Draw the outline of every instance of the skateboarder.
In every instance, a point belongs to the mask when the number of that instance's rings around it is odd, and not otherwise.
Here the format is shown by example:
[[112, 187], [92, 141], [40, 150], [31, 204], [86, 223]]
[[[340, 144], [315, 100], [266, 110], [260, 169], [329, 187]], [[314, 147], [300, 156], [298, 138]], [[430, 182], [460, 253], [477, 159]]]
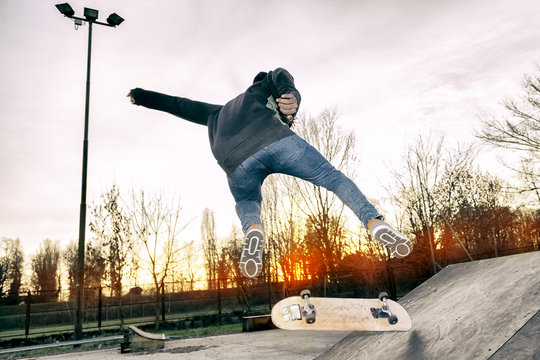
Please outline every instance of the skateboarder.
[[240, 219], [245, 236], [245, 240], [240, 261], [240, 269], [243, 275], [250, 278], [258, 277], [263, 269], [264, 231], [260, 217], [262, 200], [261, 187], [266, 177], [273, 173], [282, 173], [297, 177], [334, 192], [356, 215], [375, 239], [388, 247], [395, 258], [409, 255], [412, 249], [411, 241], [388, 224], [352, 181], [334, 167], [313, 147], [291, 130], [301, 99], [291, 74], [284, 69], [278, 68], [272, 71], [259, 73], [245, 92], [223, 105], [216, 105], [163, 94], [138, 88], [132, 90], [127, 94], [133, 104], [169, 113], [195, 123], [207, 126], [211, 150], [218, 163], [226, 173], [230, 190], [236, 202], [236, 211]]

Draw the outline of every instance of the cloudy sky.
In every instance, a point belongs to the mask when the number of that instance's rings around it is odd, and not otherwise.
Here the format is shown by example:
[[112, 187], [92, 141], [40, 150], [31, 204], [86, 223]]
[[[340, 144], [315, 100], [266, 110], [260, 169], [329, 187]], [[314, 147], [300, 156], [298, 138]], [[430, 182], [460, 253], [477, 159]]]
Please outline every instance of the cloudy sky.
[[[217, 165], [209, 149], [205, 128], [166, 114], [131, 105], [125, 96], [130, 88], [139, 87], [208, 102], [222, 104], [244, 90], [258, 71], [284, 67], [292, 73], [302, 97], [301, 111], [316, 116], [323, 108], [337, 107], [343, 127], [356, 133], [361, 164], [356, 181], [369, 198], [385, 197], [383, 186], [390, 184], [389, 168], [399, 168], [402, 152], [421, 134], [445, 135], [447, 144], [472, 143], [482, 115], [501, 113], [501, 99], [519, 96], [522, 76], [535, 71], [540, 58], [540, 6], [537, 0], [344, 0], [338, 1], [304, 0], [297, 1], [125, 0], [70, 0], [77, 16], [87, 7], [99, 9], [102, 22], [114, 11], [126, 19], [117, 29], [95, 25], [93, 33], [88, 184], [88, 206], [99, 201], [100, 195], [117, 183], [125, 197], [133, 189], [180, 197], [186, 221], [192, 221], [184, 237], [195, 239], [199, 233], [201, 212], [207, 207], [215, 211], [219, 236], [226, 236], [237, 221], [224, 174]], [[73, 22], [62, 16], [53, 5], [61, 1], [0, 0], [0, 237], [20, 238], [27, 252], [33, 252], [44, 238], [67, 242], [78, 238], [88, 26], [75, 30]], [[480, 156], [482, 166], [496, 170], [496, 157], [488, 150]]]

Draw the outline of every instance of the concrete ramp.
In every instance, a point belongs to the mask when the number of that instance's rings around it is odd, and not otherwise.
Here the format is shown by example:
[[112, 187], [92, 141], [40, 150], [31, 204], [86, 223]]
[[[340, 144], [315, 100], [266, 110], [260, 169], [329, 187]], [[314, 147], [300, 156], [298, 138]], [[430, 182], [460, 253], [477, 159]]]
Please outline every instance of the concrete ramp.
[[400, 302], [412, 317], [413, 325], [411, 331], [403, 333], [350, 333], [316, 359], [368, 359], [372, 360], [407, 359], [415, 360], [424, 359], [540, 359], [540, 251], [523, 254], [459, 264], [449, 266], [401, 299]]

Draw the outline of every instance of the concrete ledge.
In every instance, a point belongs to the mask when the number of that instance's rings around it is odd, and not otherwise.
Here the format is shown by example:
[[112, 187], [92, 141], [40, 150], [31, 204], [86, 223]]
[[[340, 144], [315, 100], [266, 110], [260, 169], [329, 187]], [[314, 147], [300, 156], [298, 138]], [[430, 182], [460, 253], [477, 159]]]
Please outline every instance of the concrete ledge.
[[271, 319], [271, 315], [260, 315], [256, 316], [251, 316], [243, 317], [242, 324], [243, 332], [248, 332], [266, 330], [273, 329], [277, 328], [273, 324]]
[[135, 326], [128, 326], [124, 336], [124, 341], [121, 345], [121, 353], [135, 352], [142, 351], [152, 351], [156, 350], [163, 349], [166, 338], [164, 334], [159, 334], [149, 333], [144, 331], [140, 329]]

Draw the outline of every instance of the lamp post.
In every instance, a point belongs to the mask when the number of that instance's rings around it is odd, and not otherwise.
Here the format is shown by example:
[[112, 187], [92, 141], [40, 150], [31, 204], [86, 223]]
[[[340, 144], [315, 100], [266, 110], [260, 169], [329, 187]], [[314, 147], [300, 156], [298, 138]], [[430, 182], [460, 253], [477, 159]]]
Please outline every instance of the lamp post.
[[74, 16], [75, 12], [68, 3], [64, 3], [55, 5], [61, 14], [75, 21], [76, 28], [84, 22], [89, 24], [88, 41], [86, 91], [84, 132], [82, 170], [82, 184], [80, 210], [79, 233], [76, 281], [76, 297], [77, 301], [76, 318], [74, 326], [75, 339], [82, 339], [82, 328], [84, 304], [84, 272], [85, 250], [86, 207], [87, 174], [88, 152], [88, 135], [89, 113], [90, 89], [90, 72], [91, 58], [92, 28], [93, 24], [105, 25], [111, 27], [116, 27], [125, 20], [115, 13], [111, 14], [107, 19], [107, 23], [97, 22], [98, 14], [98, 10], [88, 8], [84, 8], [84, 18]]

